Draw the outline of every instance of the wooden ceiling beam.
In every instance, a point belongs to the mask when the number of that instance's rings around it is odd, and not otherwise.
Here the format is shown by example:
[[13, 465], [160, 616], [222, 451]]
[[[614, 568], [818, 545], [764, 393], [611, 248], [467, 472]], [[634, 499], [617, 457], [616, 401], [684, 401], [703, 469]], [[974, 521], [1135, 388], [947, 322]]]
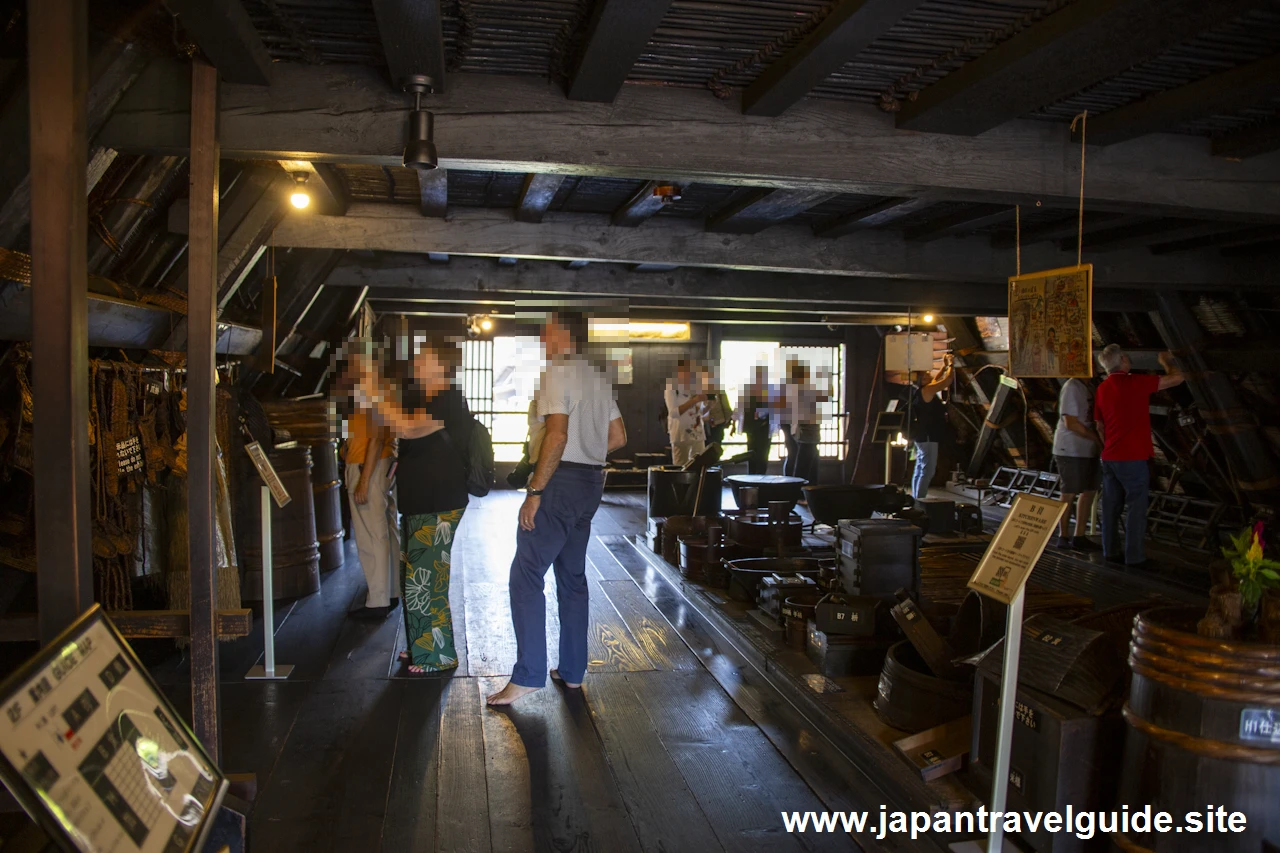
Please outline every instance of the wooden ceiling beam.
[[541, 222], [565, 179], [565, 175], [532, 173], [526, 176], [517, 205], [515, 217], [518, 221], [535, 224]]
[[610, 103], [616, 98], [636, 61], [644, 50], [673, 0], [597, 0], [579, 63], [567, 88], [567, 95], [570, 100]]
[[[489, 171], [619, 177], [641, 180], [813, 190], [897, 198], [933, 195], [1007, 205], [1033, 198], [1048, 206], [1075, 206], [1079, 190], [1079, 151], [1057, 123], [1023, 120], [975, 138], [897, 131], [890, 117], [873, 107], [806, 98], [779, 121], [765, 121], [722, 109], [700, 92], [669, 87], [630, 86], [612, 106], [570, 101], [534, 78], [455, 74], [448, 95], [433, 97], [442, 167]], [[233, 159], [293, 159], [400, 166], [404, 144], [405, 98], [388, 90], [381, 73], [354, 66], [315, 66], [275, 63], [272, 87], [222, 86], [221, 134], [226, 156]], [[1090, 209], [1257, 222], [1268, 216], [1280, 221], [1280, 198], [1268, 189], [1280, 180], [1280, 164], [1264, 157], [1243, 165], [1208, 156], [1203, 140], [1193, 137], [1154, 135], [1089, 156], [1086, 204]], [[165, 61], [147, 70], [120, 103], [98, 141], [125, 153], [185, 153], [190, 99], [171, 82], [182, 69]]]
[[829, 219], [815, 225], [814, 232], [816, 236], [830, 238], [840, 237], [857, 231], [885, 226], [937, 203], [937, 199], [929, 196], [890, 199], [856, 211]]
[[446, 168], [438, 168], [431, 170], [418, 170], [420, 189], [420, 212], [423, 217], [444, 218], [447, 212], [448, 190], [448, 174]]
[[[354, 205], [345, 218], [288, 214], [274, 232], [274, 245], [282, 246], [502, 257], [555, 260], [586, 260], [636, 264], [659, 263], [739, 269], [916, 279], [948, 279], [958, 281], [1005, 281], [1010, 264], [1008, 251], [995, 250], [984, 236], [916, 243], [893, 231], [864, 231], [839, 241], [814, 239], [807, 227], [782, 225], [756, 235], [734, 235], [709, 233], [694, 221], [663, 218], [641, 230], [611, 226], [606, 216], [565, 214], [534, 228], [512, 221], [509, 211], [479, 209], [453, 213], [448, 221], [417, 216], [400, 205]], [[1145, 251], [1109, 254], [1105, 273], [1111, 281], [1153, 284], [1207, 284], [1230, 280], [1244, 286], [1273, 281], [1273, 270], [1261, 261], [1235, 266], [1225, 265], [1216, 253], [1161, 259]], [[1050, 243], [1023, 247], [1023, 267], [1048, 269], [1074, 264], [1075, 252], [1060, 252]]]
[[1211, 147], [1214, 156], [1241, 160], [1280, 150], [1280, 120], [1272, 120], [1257, 126], [1214, 138]]
[[[1069, 219], [1022, 228], [1020, 238], [1024, 246], [1046, 241], [1057, 240], [1078, 235], [1081, 231], [1079, 218], [1074, 216]], [[1149, 221], [1150, 217], [1111, 212], [1100, 212], [1086, 211], [1083, 223], [1083, 233], [1087, 234], [1102, 229], [1132, 225]], [[1013, 248], [1018, 240], [1016, 232], [993, 237], [992, 246], [999, 249]]]
[[999, 223], [1013, 217], [1014, 209], [1006, 205], [976, 205], [972, 207], [907, 229], [905, 235], [908, 240], [922, 242], [971, 233], [986, 226]]
[[612, 213], [612, 222], [615, 226], [628, 227], [636, 227], [642, 224], [658, 213], [667, 202], [666, 197], [658, 192], [659, 188], [664, 185], [662, 181], [649, 181], [642, 187], [623, 205]]
[[717, 211], [707, 218], [706, 228], [712, 232], [734, 234], [755, 234], [771, 226], [785, 221], [833, 197], [833, 193], [761, 188], [745, 194], [737, 201]]
[[1088, 144], [1105, 145], [1121, 142], [1151, 133], [1174, 129], [1183, 123], [1211, 115], [1229, 115], [1275, 97], [1280, 76], [1280, 55], [1208, 76], [1186, 85], [1156, 93], [1134, 103], [1112, 110], [1090, 119], [1087, 130]]
[[1150, 247], [1154, 254], [1165, 254], [1209, 248], [1218, 248], [1223, 249], [1273, 241], [1278, 230], [1273, 226], [1257, 226], [1249, 228], [1191, 238], [1186, 238], [1158, 243]]
[[440, 0], [371, 0], [393, 89], [400, 92], [405, 79], [413, 75], [429, 75], [434, 82], [436, 94], [446, 92], [446, 74], [441, 7]]
[[[1153, 222], [1097, 231], [1084, 237], [1084, 247], [1092, 251], [1110, 251], [1143, 247], [1183, 239], [1199, 238], [1239, 229], [1231, 223], [1213, 222], [1194, 222], [1171, 220], [1158, 220]], [[1077, 241], [1073, 238], [1062, 242], [1062, 248], [1068, 251], [1076, 247]]]
[[[1007, 304], [1007, 284], [900, 280], [881, 278], [728, 271], [687, 266], [659, 274], [636, 272], [620, 265], [597, 264], [574, 272], [552, 262], [526, 261], [503, 267], [486, 258], [457, 258], [447, 267], [420, 264], [413, 255], [385, 254], [372, 261], [347, 257], [328, 277], [327, 286], [365, 288], [386, 297], [482, 302], [498, 300], [531, 301], [555, 296], [582, 298], [617, 298], [699, 307], [711, 300], [726, 308], [762, 307], [777, 310], [815, 310], [814, 305], [829, 306], [836, 311], [903, 311], [912, 306], [974, 314], [1003, 314]], [[1098, 287], [1094, 293], [1096, 309], [1147, 311], [1147, 289]]]
[[262, 40], [240, 0], [167, 0], [168, 9], [179, 18], [179, 23], [217, 70], [220, 78], [229, 83], [266, 86], [271, 82], [271, 59]]
[[774, 117], [782, 114], [833, 73], [858, 56], [874, 41], [922, 4], [924, 0], [841, 0], [812, 32], [771, 64], [748, 86], [743, 95], [743, 112], [749, 115]]
[[976, 135], [1071, 96], [1100, 81], [1120, 73], [1188, 39], [1264, 4], [1263, 0], [1078, 0], [980, 55], [918, 93], [916, 99], [903, 101], [897, 117], [897, 127], [937, 133]]

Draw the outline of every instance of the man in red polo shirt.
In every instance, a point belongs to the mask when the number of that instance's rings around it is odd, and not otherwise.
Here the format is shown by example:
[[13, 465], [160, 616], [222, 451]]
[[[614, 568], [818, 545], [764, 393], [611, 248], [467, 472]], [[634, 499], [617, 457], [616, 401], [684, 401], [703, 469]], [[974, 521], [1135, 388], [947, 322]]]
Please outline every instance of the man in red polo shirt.
[[1145, 566], [1145, 532], [1149, 493], [1148, 461], [1153, 455], [1149, 399], [1151, 394], [1181, 384], [1185, 379], [1174, 364], [1170, 353], [1160, 353], [1159, 360], [1166, 372], [1163, 376], [1131, 373], [1131, 360], [1117, 344], [1109, 344], [1098, 357], [1107, 375], [1095, 395], [1095, 428], [1102, 440], [1101, 462], [1103, 473], [1102, 498], [1103, 553], [1106, 560], [1119, 562], [1118, 526], [1122, 510], [1128, 510], [1123, 561], [1129, 567]]

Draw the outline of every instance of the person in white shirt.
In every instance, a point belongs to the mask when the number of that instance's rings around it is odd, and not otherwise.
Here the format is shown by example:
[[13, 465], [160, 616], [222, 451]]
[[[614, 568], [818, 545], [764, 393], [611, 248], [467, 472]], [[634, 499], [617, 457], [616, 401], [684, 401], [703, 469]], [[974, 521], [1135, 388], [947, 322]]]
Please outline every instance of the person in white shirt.
[[819, 403], [829, 399], [829, 395], [820, 391], [810, 380], [809, 366], [793, 362], [785, 391], [785, 418], [789, 426], [788, 456], [783, 471], [788, 476], [800, 477], [815, 485], [818, 478], [819, 449], [821, 416], [819, 410]]
[[703, 419], [708, 401], [705, 391], [700, 385], [689, 361], [682, 360], [677, 363], [677, 373], [666, 384], [664, 399], [667, 411], [668, 433], [671, 445], [673, 464], [682, 468], [706, 449], [706, 443]]
[[491, 705], [507, 705], [545, 685], [547, 675], [544, 582], [547, 569], [554, 566], [559, 609], [560, 633], [558, 668], [549, 674], [571, 688], [581, 687], [588, 663], [587, 638], [589, 615], [586, 551], [591, 535], [591, 523], [603, 494], [603, 467], [609, 453], [627, 444], [625, 427], [609, 380], [580, 355], [587, 338], [587, 320], [580, 314], [562, 311], [549, 318], [542, 333], [548, 364], [541, 376], [535, 400], [538, 421], [530, 436], [531, 456], [538, 460], [519, 514], [516, 554], [510, 570], [510, 599], [517, 644], [517, 659], [509, 684], [486, 700]]
[[[1058, 420], [1053, 439], [1053, 454], [1061, 482], [1061, 501], [1069, 505], [1060, 522], [1058, 546], [1080, 550], [1101, 550], [1086, 537], [1086, 531], [1097, 493], [1103, 482], [1100, 455], [1101, 445], [1092, 417], [1093, 395], [1090, 384], [1078, 378], [1071, 378], [1063, 385], [1059, 397]], [[1074, 535], [1068, 535], [1072, 500], [1076, 501]]]

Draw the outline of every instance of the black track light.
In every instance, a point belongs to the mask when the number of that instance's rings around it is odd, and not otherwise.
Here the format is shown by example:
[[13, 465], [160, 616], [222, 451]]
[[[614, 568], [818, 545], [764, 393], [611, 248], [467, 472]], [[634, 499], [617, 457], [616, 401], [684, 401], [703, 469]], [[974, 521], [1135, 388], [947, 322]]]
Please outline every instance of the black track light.
[[421, 102], [422, 95], [434, 91], [434, 81], [426, 75], [413, 75], [405, 80], [403, 87], [405, 91], [415, 94], [415, 105], [409, 116], [408, 136], [403, 156], [403, 166], [424, 170], [436, 169], [438, 165], [437, 151], [433, 141], [434, 115], [429, 111], [422, 109]]

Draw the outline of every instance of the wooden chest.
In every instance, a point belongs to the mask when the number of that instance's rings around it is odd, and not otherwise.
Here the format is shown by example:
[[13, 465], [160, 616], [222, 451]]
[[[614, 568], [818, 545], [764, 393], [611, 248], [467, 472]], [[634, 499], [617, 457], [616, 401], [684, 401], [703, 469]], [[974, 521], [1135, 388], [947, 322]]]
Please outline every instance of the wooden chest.
[[918, 554], [921, 530], [906, 520], [876, 518], [841, 521], [837, 547], [840, 570], [845, 591], [852, 595], [892, 598], [897, 590], [905, 588], [914, 599], [919, 595], [920, 573]]
[[877, 637], [854, 637], [846, 635], [830, 634], [818, 630], [814, 621], [809, 620], [805, 653], [815, 664], [823, 675], [829, 677], [878, 674], [882, 669], [887, 651], [894, 641]]
[[[1030, 688], [1018, 688], [1012, 744], [1007, 809], [1011, 811], [1058, 811], [1063, 814], [1068, 804], [1076, 811], [1113, 808], [1123, 750], [1124, 724], [1120, 715], [1094, 716], [1053, 697]], [[970, 770], [975, 792], [989, 805], [998, 726], [1000, 675], [979, 669], [975, 682]], [[1021, 834], [1039, 853], [1082, 853], [1099, 845], [1098, 835], [1091, 841], [1080, 840], [1074, 833], [1048, 833], [1042, 826], [1038, 832]]]

